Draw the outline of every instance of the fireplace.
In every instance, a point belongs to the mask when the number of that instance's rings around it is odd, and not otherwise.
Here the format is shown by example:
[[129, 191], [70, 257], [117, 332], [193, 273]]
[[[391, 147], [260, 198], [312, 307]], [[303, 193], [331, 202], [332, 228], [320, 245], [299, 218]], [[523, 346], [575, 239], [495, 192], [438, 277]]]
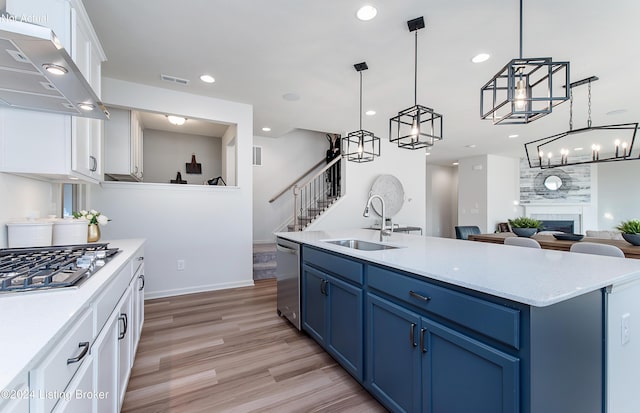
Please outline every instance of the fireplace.
[[559, 231], [567, 233], [574, 233], [574, 220], [541, 220], [542, 226], [541, 231]]

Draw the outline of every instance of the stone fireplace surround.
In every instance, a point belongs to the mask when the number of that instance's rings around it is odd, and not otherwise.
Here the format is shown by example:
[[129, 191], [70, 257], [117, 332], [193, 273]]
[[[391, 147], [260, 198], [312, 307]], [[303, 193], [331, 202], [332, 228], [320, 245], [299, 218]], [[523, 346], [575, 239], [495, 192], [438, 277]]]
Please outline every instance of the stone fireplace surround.
[[[528, 205], [524, 207], [525, 216], [542, 221], [572, 221], [573, 223], [572, 233], [584, 233], [583, 222], [583, 218], [584, 214], [582, 206], [551, 205], [535, 206]], [[563, 229], [555, 229], [559, 231]], [[549, 228], [548, 230], [555, 230]]]

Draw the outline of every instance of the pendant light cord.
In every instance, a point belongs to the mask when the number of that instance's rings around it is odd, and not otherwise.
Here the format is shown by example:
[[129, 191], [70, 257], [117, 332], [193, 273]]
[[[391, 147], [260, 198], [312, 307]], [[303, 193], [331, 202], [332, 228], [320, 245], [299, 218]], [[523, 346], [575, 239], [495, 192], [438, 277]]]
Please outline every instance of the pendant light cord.
[[416, 29], [415, 33], [415, 37], [414, 58], [414, 105], [418, 106], [417, 105], [417, 58], [418, 48], [417, 44], [418, 40], [418, 32]]
[[362, 130], [362, 71], [359, 72], [360, 76], [360, 101], [359, 106], [360, 104], [359, 115], [360, 122], [359, 126], [359, 129]]
[[520, 35], [519, 51], [520, 59], [522, 59], [523, 53], [523, 0], [520, 0], [520, 10], [519, 14], [520, 30], [519, 37]]

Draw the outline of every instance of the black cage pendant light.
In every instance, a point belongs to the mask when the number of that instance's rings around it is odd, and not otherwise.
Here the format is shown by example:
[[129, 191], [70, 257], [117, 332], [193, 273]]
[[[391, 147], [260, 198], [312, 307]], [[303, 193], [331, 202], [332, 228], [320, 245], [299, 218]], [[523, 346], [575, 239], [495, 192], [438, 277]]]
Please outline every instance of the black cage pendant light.
[[417, 52], [418, 30], [425, 27], [423, 16], [406, 22], [410, 32], [415, 32], [414, 69], [414, 106], [398, 112], [398, 115], [390, 119], [390, 128], [389, 133], [390, 141], [397, 143], [398, 147], [414, 150], [433, 146], [436, 141], [442, 140], [442, 115], [435, 112], [433, 109], [417, 104]]
[[488, 82], [481, 88], [480, 105], [480, 114], [482, 119], [492, 120], [494, 124], [525, 124], [536, 120], [552, 112], [552, 108], [569, 99], [570, 82], [569, 67], [569, 62], [553, 62], [551, 57], [535, 58], [523, 58], [523, 0], [520, 0], [520, 7], [519, 58], [511, 60]]
[[354, 65], [355, 70], [359, 73], [360, 77], [359, 114], [359, 130], [350, 133], [342, 140], [343, 148], [343, 155], [347, 160], [360, 163], [373, 161], [376, 157], [380, 156], [380, 138], [376, 137], [373, 133], [362, 129], [362, 71], [369, 69], [365, 61]]
[[[570, 84], [570, 109], [569, 130], [558, 134], [526, 143], [525, 150], [530, 168], [536, 168], [547, 169], [564, 166], [603, 162], [609, 162], [640, 159], [640, 151], [638, 145], [634, 145], [638, 127], [638, 123], [632, 123], [592, 126], [591, 117], [591, 84], [599, 78], [595, 76], [590, 77]], [[588, 115], [586, 128], [573, 129], [573, 88], [588, 84]]]

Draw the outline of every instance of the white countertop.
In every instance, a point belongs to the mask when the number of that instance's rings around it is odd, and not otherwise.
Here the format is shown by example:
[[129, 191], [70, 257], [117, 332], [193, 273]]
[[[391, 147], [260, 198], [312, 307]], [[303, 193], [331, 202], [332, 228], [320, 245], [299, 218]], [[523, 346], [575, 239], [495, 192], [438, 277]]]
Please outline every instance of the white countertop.
[[[113, 275], [117, 274], [144, 243], [144, 239], [130, 239], [128, 240], [107, 241], [110, 248], [116, 247], [122, 250], [78, 288], [28, 292], [0, 294], [0, 314], [2, 318], [2, 324], [0, 328], [0, 348], [4, 356], [0, 365], [0, 390], [7, 389], [13, 380], [30, 369], [33, 365], [46, 356], [47, 350], [60, 338], [60, 332], [95, 299], [104, 286], [110, 281]], [[0, 404], [4, 401], [0, 398]]]
[[640, 260], [608, 257], [549, 250], [528, 248], [462, 240], [393, 233], [384, 243], [404, 247], [396, 249], [373, 251], [362, 251], [327, 243], [322, 241], [348, 238], [379, 242], [379, 232], [361, 229], [354, 230], [285, 232], [275, 235], [303, 244], [310, 245], [462, 287], [538, 307], [548, 306], [608, 286], [640, 279]]

